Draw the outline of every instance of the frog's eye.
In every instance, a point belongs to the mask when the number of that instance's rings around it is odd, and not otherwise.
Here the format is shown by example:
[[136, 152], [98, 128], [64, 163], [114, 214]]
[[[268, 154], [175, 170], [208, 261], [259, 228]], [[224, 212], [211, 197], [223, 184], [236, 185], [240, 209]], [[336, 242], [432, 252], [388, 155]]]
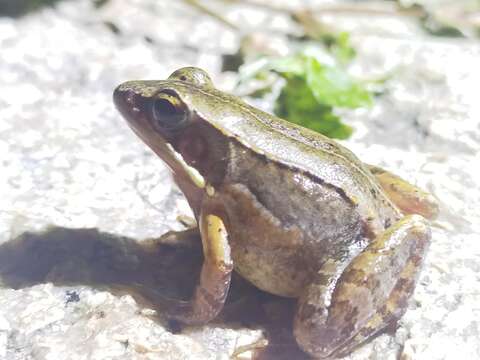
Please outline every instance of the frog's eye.
[[152, 117], [156, 124], [160, 129], [171, 130], [175, 130], [184, 126], [188, 120], [188, 112], [186, 107], [182, 101], [176, 96], [166, 93], [159, 93], [153, 100], [151, 108]]
[[180, 69], [179, 69], [172, 73], [169, 77], [169, 79], [178, 80], [202, 87], [213, 87], [212, 81], [207, 73], [203, 70], [199, 68], [193, 67], [185, 67]]

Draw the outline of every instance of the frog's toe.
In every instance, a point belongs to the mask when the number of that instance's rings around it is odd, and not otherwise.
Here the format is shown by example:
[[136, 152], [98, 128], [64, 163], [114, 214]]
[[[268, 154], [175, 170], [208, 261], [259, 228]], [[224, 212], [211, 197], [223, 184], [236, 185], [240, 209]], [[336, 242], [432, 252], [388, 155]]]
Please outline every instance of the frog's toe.
[[324, 358], [346, 354], [359, 345], [384, 329], [402, 316], [407, 306], [408, 299], [413, 292], [425, 251], [430, 241], [430, 231], [425, 219], [418, 215], [410, 215], [399, 221], [373, 240], [370, 245], [352, 260], [341, 274], [334, 273], [326, 277], [324, 269], [320, 270], [299, 300], [294, 327], [295, 337], [301, 348], [315, 357]]
[[164, 234], [158, 238], [151, 239], [148, 244], [152, 246], [159, 246], [166, 245], [182, 247], [189, 248], [193, 248], [197, 247], [201, 245], [201, 241], [200, 234], [198, 228], [190, 228], [185, 230], [179, 231], [170, 231]]
[[439, 214], [439, 204], [435, 197], [427, 192], [396, 175], [376, 166], [368, 165], [367, 166], [370, 170], [389, 197], [392, 202], [405, 214], [418, 214], [428, 219], [433, 220], [437, 218]]

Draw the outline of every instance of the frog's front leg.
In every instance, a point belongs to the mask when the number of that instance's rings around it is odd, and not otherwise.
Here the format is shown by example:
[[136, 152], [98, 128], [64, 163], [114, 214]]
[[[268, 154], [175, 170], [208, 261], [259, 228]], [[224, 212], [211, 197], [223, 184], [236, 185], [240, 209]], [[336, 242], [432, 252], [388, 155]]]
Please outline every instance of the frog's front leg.
[[200, 281], [196, 288], [192, 300], [185, 302], [178, 302], [169, 312], [168, 317], [186, 324], [202, 324], [207, 322], [216, 317], [223, 307], [230, 285], [231, 273], [233, 269], [233, 263], [231, 258], [227, 232], [221, 216], [207, 211], [202, 211], [200, 218], [199, 224], [204, 256], [204, 261], [200, 276]]
[[418, 214], [423, 216], [428, 219], [434, 219], [438, 216], [439, 210], [439, 206], [437, 201], [432, 195], [416, 186], [411, 184], [400, 177], [377, 166], [365, 164], [375, 177], [394, 204], [402, 210], [406, 214]]
[[299, 299], [295, 319], [294, 332], [298, 343], [305, 351], [317, 357], [326, 358], [347, 353], [357, 346], [401, 317], [406, 309], [408, 299], [413, 291], [422, 261], [430, 240], [430, 231], [425, 219], [418, 215], [408, 215], [386, 230], [375, 239], [343, 269], [328, 263], [318, 272]]

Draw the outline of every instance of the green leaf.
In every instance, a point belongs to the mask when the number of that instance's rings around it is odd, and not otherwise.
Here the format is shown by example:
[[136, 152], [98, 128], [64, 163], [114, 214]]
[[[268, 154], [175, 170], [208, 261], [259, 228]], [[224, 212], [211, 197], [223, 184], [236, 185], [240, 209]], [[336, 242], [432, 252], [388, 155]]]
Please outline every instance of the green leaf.
[[300, 77], [295, 77], [288, 80], [281, 92], [276, 104], [275, 113], [280, 116], [292, 122], [311, 129], [333, 138], [345, 139], [349, 137], [353, 131], [351, 127], [342, 123], [340, 118], [332, 113], [333, 109], [329, 106], [318, 102], [305, 80]]
[[348, 64], [356, 55], [355, 49], [351, 46], [349, 33], [345, 32], [339, 33], [330, 47], [330, 50], [335, 57], [337, 58], [340, 63], [344, 64]]
[[372, 99], [370, 93], [360, 85], [354, 82], [346, 72], [337, 67], [328, 66], [321, 64], [314, 58], [309, 58], [307, 63], [306, 74], [306, 81], [317, 101], [335, 107], [353, 108], [372, 105]]
[[303, 55], [304, 54], [300, 54], [296, 56], [285, 57], [287, 58], [278, 59], [272, 62], [271, 67], [274, 71], [281, 74], [285, 78], [289, 78], [295, 76], [305, 76], [306, 68], [306, 64], [308, 57]]
[[[334, 108], [354, 108], [372, 105], [372, 94], [353, 79], [342, 67], [322, 64], [316, 56], [303, 53], [297, 55], [279, 59], [269, 60], [255, 75], [272, 73], [272, 71], [280, 75], [286, 81], [275, 104], [276, 114], [290, 121], [318, 132], [330, 137], [342, 139], [348, 138], [354, 130], [349, 126], [344, 124], [340, 118], [334, 114]], [[332, 40], [335, 46], [343, 43], [345, 48], [349, 47], [348, 34]]]

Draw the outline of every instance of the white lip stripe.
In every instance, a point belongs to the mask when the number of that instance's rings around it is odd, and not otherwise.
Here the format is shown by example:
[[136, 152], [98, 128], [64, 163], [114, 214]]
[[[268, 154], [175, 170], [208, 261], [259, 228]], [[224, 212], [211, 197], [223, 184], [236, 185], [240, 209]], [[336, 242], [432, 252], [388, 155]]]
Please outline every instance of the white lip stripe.
[[182, 167], [184, 170], [188, 175], [193, 183], [199, 188], [205, 188], [205, 180], [203, 176], [198, 172], [198, 170], [188, 165], [183, 158], [182, 155], [175, 151], [173, 147], [169, 144], [167, 143], [166, 145], [171, 154], [175, 159]]

